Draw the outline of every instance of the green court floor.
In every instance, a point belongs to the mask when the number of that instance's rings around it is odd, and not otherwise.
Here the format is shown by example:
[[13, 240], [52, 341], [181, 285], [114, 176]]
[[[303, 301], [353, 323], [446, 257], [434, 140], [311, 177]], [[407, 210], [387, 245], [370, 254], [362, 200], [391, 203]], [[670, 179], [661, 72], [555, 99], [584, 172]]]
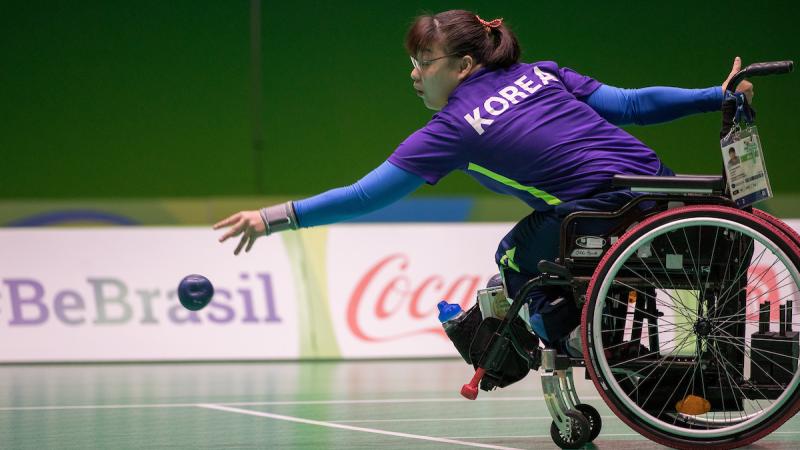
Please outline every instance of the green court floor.
[[[434, 449], [457, 448], [556, 449], [549, 436], [550, 419], [543, 400], [538, 375], [534, 373], [524, 380], [501, 391], [481, 392], [477, 401], [464, 400], [457, 394], [460, 387], [471, 375], [470, 367], [458, 360], [420, 360], [414, 361], [354, 362], [68, 365], [0, 366], [0, 449], [88, 448], [258, 448], [281, 449]], [[581, 370], [576, 370], [580, 399], [599, 408], [604, 422], [602, 434], [589, 448], [617, 450], [665, 448], [639, 436], [611, 414]], [[800, 449], [800, 418], [795, 417], [767, 438], [746, 448], [753, 449]]]

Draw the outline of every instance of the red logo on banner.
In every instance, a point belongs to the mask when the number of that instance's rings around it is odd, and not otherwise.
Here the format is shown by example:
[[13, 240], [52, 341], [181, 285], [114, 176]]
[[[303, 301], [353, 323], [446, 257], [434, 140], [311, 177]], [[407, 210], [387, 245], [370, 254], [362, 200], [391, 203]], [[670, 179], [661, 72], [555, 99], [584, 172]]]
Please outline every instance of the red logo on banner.
[[774, 322], [779, 320], [780, 296], [780, 288], [775, 271], [772, 266], [766, 266], [761, 265], [748, 268], [748, 282], [746, 298], [747, 304], [747, 321], [750, 323], [758, 323], [759, 319], [759, 309], [761, 304], [768, 303], [770, 306], [770, 321]]
[[[442, 328], [438, 325], [436, 304], [443, 299], [451, 303], [456, 302], [466, 309], [475, 298], [476, 290], [481, 286], [482, 276], [466, 274], [450, 279], [438, 274], [429, 274], [419, 279], [413, 279], [408, 273], [410, 262], [407, 254], [397, 253], [383, 258], [370, 268], [358, 282], [350, 297], [347, 312], [348, 325], [353, 334], [361, 340], [375, 342], [387, 341], [424, 333], [432, 333], [444, 336]], [[381, 326], [373, 326], [368, 334], [360, 320], [365, 316], [369, 317], [379, 324], [383, 322], [388, 323], [404, 318], [419, 326], [404, 331], [383, 334], [379, 332]]]

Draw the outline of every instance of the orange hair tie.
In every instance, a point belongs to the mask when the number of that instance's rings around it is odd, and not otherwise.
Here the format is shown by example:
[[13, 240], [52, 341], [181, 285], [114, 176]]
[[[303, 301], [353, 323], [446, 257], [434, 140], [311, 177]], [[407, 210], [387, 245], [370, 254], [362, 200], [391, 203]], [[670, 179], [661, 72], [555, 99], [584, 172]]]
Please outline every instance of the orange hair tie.
[[484, 20], [477, 15], [475, 16], [481, 25], [483, 25], [487, 33], [490, 33], [492, 29], [499, 28], [502, 24], [503, 18], [498, 18], [488, 22]]

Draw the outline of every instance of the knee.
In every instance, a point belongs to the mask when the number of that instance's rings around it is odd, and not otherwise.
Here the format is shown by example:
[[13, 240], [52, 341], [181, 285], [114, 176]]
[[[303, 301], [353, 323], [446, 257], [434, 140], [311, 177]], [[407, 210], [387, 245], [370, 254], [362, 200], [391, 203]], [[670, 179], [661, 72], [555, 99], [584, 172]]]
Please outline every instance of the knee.
[[506, 254], [510, 247], [504, 242], [502, 242], [498, 245], [495, 256], [495, 261], [498, 266], [503, 267], [503, 261], [507, 256]]
[[503, 281], [501, 273], [497, 273], [488, 280], [486, 287], [488, 288], [501, 286], [503, 285]]
[[509, 269], [518, 272], [522, 272], [515, 258], [517, 250], [517, 246], [511, 247], [504, 242], [499, 246], [495, 256], [495, 260], [500, 270]]

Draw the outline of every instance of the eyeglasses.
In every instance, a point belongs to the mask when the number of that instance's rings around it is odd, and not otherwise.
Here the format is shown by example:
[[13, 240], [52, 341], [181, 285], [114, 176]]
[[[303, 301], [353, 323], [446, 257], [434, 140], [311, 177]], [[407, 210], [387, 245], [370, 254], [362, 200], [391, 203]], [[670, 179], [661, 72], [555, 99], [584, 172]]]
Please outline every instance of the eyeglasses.
[[456, 53], [452, 53], [446, 55], [434, 58], [427, 60], [418, 60], [414, 57], [410, 57], [412, 64], [414, 68], [421, 72], [424, 68], [430, 66], [434, 62], [440, 59], [458, 55]]

